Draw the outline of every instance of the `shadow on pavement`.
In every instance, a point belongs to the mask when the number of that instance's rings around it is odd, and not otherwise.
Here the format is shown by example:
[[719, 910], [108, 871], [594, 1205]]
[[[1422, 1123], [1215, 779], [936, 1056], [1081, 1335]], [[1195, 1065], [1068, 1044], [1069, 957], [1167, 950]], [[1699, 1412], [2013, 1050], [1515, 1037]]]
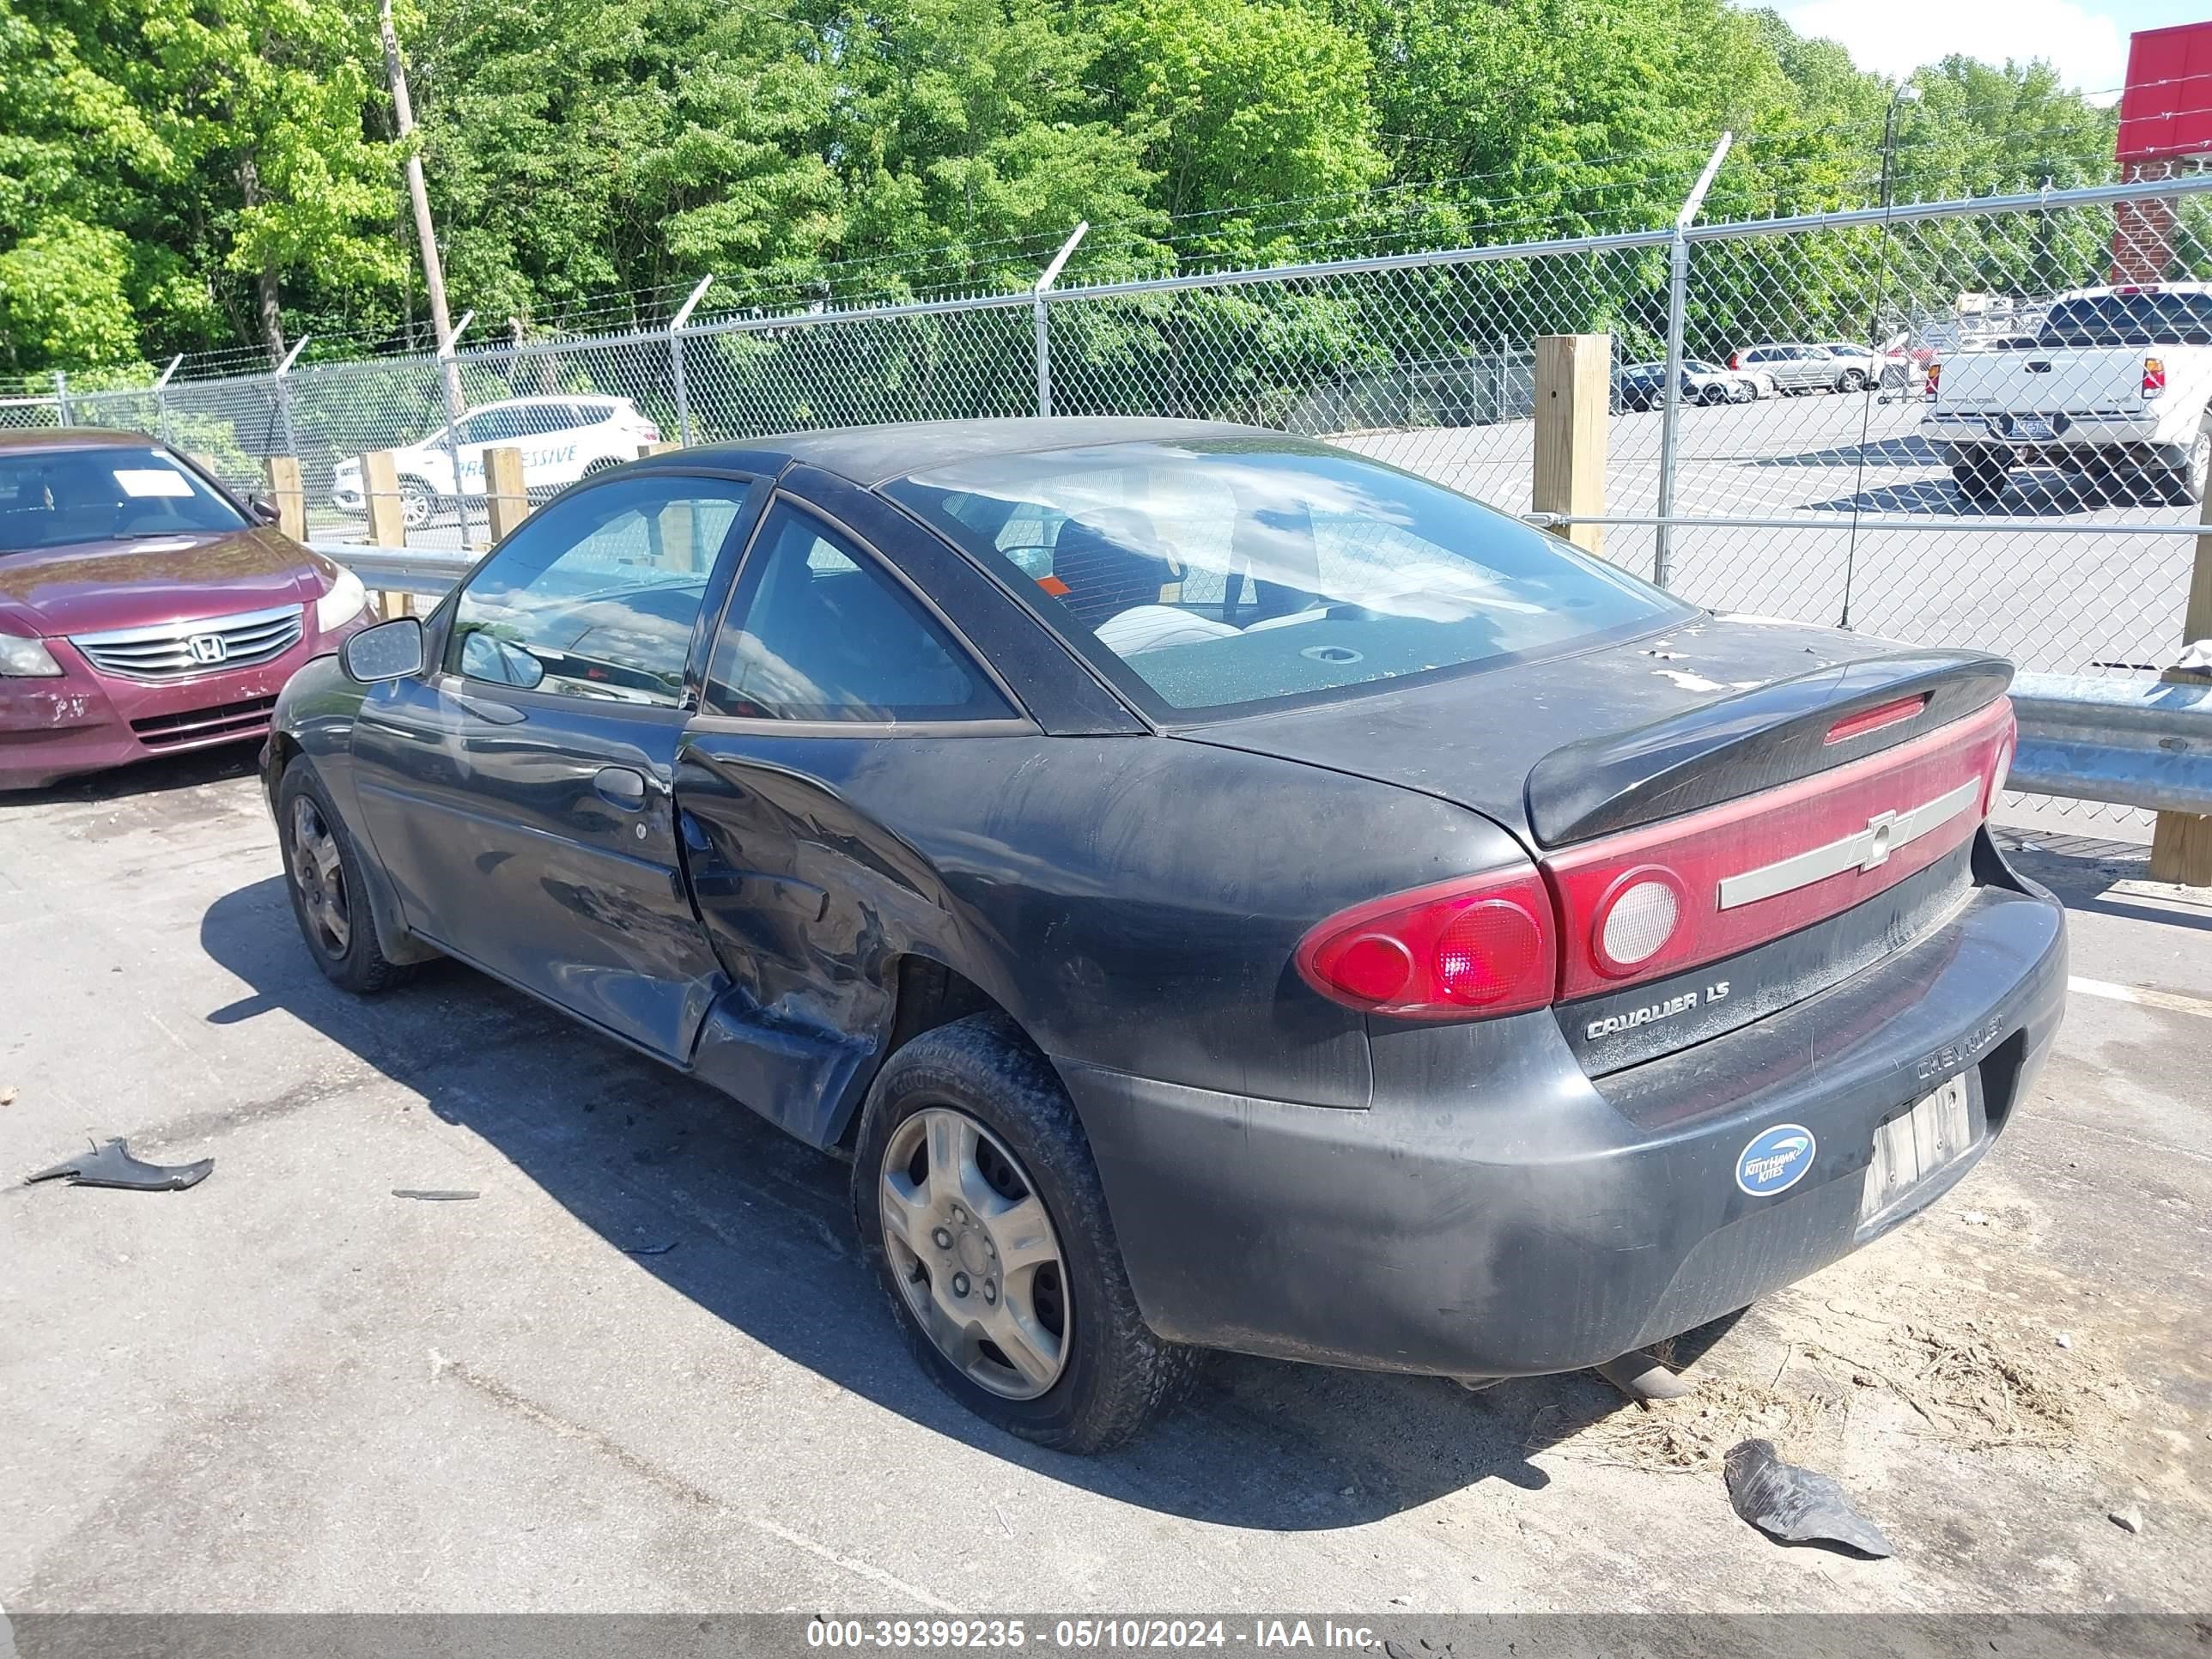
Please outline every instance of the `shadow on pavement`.
[[131, 765], [69, 777], [40, 790], [0, 791], [0, 809], [58, 804], [92, 803], [187, 790], [203, 784], [253, 775], [263, 739], [258, 738], [173, 755], [164, 755]]
[[2054, 470], [2021, 470], [2011, 474], [2004, 492], [1994, 501], [1971, 501], [1959, 489], [1946, 469], [1934, 476], [1873, 487], [1852, 494], [1804, 503], [1801, 511], [1831, 513], [1850, 512], [2020, 520], [2063, 519], [2094, 507], [2172, 507], [2175, 504], [2161, 483], [2147, 479], [2092, 478]]
[[1372, 1375], [1222, 1355], [1207, 1368], [1192, 1401], [1126, 1450], [1091, 1460], [1043, 1452], [987, 1427], [939, 1392], [911, 1360], [856, 1244], [848, 1208], [848, 1166], [793, 1141], [744, 1108], [458, 964], [433, 963], [408, 985], [371, 1000], [346, 996], [321, 978], [298, 937], [282, 878], [271, 877], [223, 896], [203, 916], [202, 947], [252, 990], [208, 1018], [222, 1025], [281, 1012], [303, 1022], [422, 1097], [437, 1116], [480, 1135], [613, 1249], [665, 1251], [629, 1256], [639, 1275], [650, 1275], [791, 1360], [909, 1420], [1056, 1479], [1148, 1509], [1236, 1527], [1290, 1530], [1341, 1528], [1390, 1516], [1486, 1479], [1540, 1491], [1550, 1479], [1528, 1459], [1625, 1403], [1589, 1373], [1509, 1382], [1474, 1395], [1448, 1380]]

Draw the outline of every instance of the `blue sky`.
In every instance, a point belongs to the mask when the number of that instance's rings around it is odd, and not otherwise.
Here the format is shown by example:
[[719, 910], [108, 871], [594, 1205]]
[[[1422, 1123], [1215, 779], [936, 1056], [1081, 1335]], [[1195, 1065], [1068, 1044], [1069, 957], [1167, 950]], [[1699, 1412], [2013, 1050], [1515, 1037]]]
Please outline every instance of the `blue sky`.
[[2212, 0], [1778, 0], [1778, 9], [1800, 32], [1841, 40], [1860, 67], [1897, 76], [1955, 51], [1990, 60], [2045, 57], [2072, 85], [2092, 94], [2116, 89], [2124, 82], [2128, 36], [2133, 31], [2212, 19]]

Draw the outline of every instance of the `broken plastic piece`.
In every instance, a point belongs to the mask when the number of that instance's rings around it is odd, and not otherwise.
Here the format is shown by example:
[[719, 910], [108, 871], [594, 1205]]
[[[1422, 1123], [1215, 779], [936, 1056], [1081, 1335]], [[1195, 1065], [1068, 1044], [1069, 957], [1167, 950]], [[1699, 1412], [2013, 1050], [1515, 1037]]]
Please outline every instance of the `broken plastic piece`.
[[1740, 1442], [1724, 1455], [1724, 1473], [1732, 1507], [1743, 1520], [1783, 1542], [1838, 1545], [1871, 1558], [1888, 1558], [1895, 1553], [1881, 1529], [1855, 1510], [1834, 1478], [1781, 1462], [1774, 1443], [1761, 1437]]
[[163, 1166], [145, 1162], [131, 1155], [124, 1138], [115, 1138], [93, 1144], [89, 1152], [27, 1177], [25, 1186], [65, 1176], [70, 1185], [145, 1191], [179, 1191], [195, 1186], [212, 1170], [213, 1159], [205, 1158], [184, 1165]]
[[663, 1243], [654, 1243], [623, 1247], [624, 1253], [644, 1256], [655, 1256], [666, 1254], [675, 1248], [675, 1240]]
[[481, 1196], [477, 1191], [464, 1189], [414, 1189], [392, 1188], [392, 1196], [406, 1199], [431, 1201], [455, 1201], [476, 1200]]

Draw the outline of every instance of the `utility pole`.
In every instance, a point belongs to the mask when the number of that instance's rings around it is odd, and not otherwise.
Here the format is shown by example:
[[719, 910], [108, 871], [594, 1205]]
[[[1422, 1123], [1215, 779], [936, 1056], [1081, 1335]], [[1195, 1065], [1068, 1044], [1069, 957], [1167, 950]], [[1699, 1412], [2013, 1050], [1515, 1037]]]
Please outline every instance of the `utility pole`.
[[[445, 380], [447, 409], [457, 410], [465, 407], [453, 349], [453, 338], [439, 252], [419, 154], [410, 149], [404, 167], [439, 359]], [[404, 143], [416, 129], [405, 72], [393, 19], [392, 0], [381, 0], [380, 21], [398, 138]]]

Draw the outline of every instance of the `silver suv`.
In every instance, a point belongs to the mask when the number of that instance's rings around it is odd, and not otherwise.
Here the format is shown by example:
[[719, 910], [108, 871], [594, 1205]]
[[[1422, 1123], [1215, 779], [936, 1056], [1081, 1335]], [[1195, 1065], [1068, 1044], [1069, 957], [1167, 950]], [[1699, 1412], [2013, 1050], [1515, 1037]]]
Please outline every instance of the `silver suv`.
[[1861, 392], [1875, 382], [1875, 373], [1871, 363], [1835, 352], [1822, 345], [1802, 343], [1765, 343], [1741, 349], [1729, 359], [1729, 368], [1747, 371], [1762, 371], [1771, 375], [1778, 391], [1786, 394], [1815, 391]]

